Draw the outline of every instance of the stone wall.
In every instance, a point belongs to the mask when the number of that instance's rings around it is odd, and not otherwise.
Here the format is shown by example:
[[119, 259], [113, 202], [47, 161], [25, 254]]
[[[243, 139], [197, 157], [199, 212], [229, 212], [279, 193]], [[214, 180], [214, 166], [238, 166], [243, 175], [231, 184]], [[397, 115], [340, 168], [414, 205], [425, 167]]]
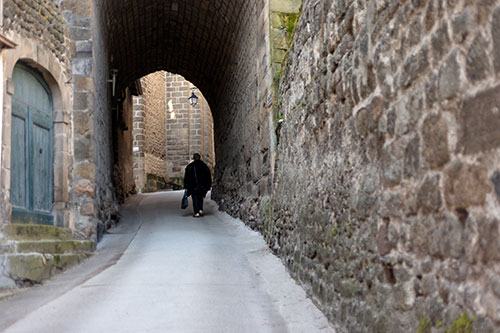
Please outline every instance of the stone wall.
[[[182, 76], [170, 73], [166, 73], [166, 87], [167, 117], [166, 121], [167, 135], [166, 139], [167, 147], [167, 151], [166, 162], [167, 170], [166, 174], [168, 178], [174, 179], [179, 183], [184, 176], [184, 169], [191, 160], [194, 153], [200, 153], [202, 159], [213, 171], [215, 156], [214, 157], [213, 120], [210, 108], [202, 93]], [[194, 107], [190, 105], [188, 99], [193, 92], [199, 97], [198, 104]]]
[[115, 156], [114, 172], [113, 177], [115, 187], [116, 197], [119, 203], [123, 203], [128, 196], [136, 193], [136, 187], [134, 177], [133, 133], [134, 98], [132, 95], [130, 89], [126, 89], [124, 101], [122, 103], [119, 109], [118, 118], [114, 127], [115, 134], [114, 135], [115, 147], [114, 147], [116, 158]]
[[118, 80], [120, 90], [126, 87], [130, 82], [160, 69], [165, 69], [183, 76], [202, 91], [210, 105], [214, 118], [214, 137], [216, 156], [215, 182], [216, 186], [212, 196], [221, 204], [221, 208], [233, 214], [255, 222], [259, 211], [259, 198], [270, 196], [274, 169], [273, 163], [276, 146], [273, 108], [273, 78], [270, 45], [270, 4], [290, 4], [293, 9], [300, 0], [266, 0], [248, 1], [244, 0], [222, 1], [198, 0], [192, 3], [155, 0], [141, 0], [124, 2], [95, 0], [103, 9], [106, 18], [109, 44], [114, 53], [112, 64], [123, 73]]
[[[157, 180], [166, 177], [173, 180], [177, 183], [182, 183], [185, 167], [190, 161], [192, 154], [196, 152], [200, 153], [204, 161], [213, 169], [214, 164], [213, 119], [207, 102], [199, 90], [181, 76], [162, 71], [148, 75], [141, 79], [143, 92], [141, 97], [136, 97], [134, 124], [134, 137], [135, 157], [134, 168], [136, 185], [140, 190], [153, 191], [158, 189]], [[198, 106], [192, 107], [187, 99], [194, 90], [199, 98]], [[164, 182], [160, 180], [160, 188], [164, 188]]]
[[96, 172], [95, 157], [95, 144], [93, 140], [95, 129], [93, 121], [94, 113], [96, 86], [93, 79], [93, 61], [92, 20], [93, 16], [92, 7], [92, 1], [78, 1], [64, 1], [63, 6], [63, 12], [69, 29], [73, 38], [72, 45], [73, 56], [71, 60], [72, 66], [72, 79], [74, 86], [72, 111], [73, 115], [73, 143], [74, 151], [73, 156], [75, 168], [71, 171], [75, 188], [71, 198], [72, 206], [75, 216], [75, 237], [81, 239], [88, 239], [96, 234], [95, 222], [95, 192], [96, 188], [95, 179]]
[[144, 156], [145, 156], [144, 151], [145, 139], [144, 130], [144, 119], [145, 115], [144, 110], [144, 102], [142, 97], [138, 96], [133, 96], [133, 164], [134, 180], [137, 191], [144, 191], [146, 183], [146, 178]]
[[[14, 31], [27, 38], [40, 40], [41, 44], [52, 52], [61, 63], [67, 63], [69, 59], [67, 38], [65, 38], [66, 28], [66, 22], [61, 10], [60, 1], [46, 0], [3, 0], [3, 27], [4, 31]], [[77, 33], [76, 28], [69, 31], [70, 37], [74, 38]]]
[[[125, 97], [126, 91], [115, 91], [115, 96], [113, 96], [111, 80], [113, 67], [110, 66], [111, 51], [107, 42], [107, 33], [103, 9], [98, 1], [93, 1], [94, 16], [93, 20], [93, 56], [94, 66], [92, 74], [96, 87], [93, 119], [95, 130], [94, 134], [96, 170], [95, 179], [96, 189], [95, 193], [96, 199], [95, 215], [97, 219], [97, 240], [101, 237], [103, 232], [117, 219], [118, 203], [115, 193], [113, 178], [114, 165], [117, 160], [115, 153], [117, 149], [116, 145], [125, 143], [117, 143], [113, 137], [113, 130], [119, 124], [119, 119], [116, 115], [116, 110], [120, 109], [120, 105]], [[118, 75], [124, 75], [118, 71]]]
[[73, 136], [71, 129], [72, 116], [71, 111], [72, 95], [71, 70], [71, 57], [73, 56], [74, 44], [66, 16], [64, 14], [64, 5], [58, 2], [40, 0], [26, 1], [15, 0], [3, 2], [2, 7], [1, 34], [16, 44], [12, 49], [2, 51], [2, 91], [1, 144], [2, 157], [1, 162], [0, 199], [1, 225], [4, 221], [11, 222], [10, 187], [11, 123], [11, 110], [13, 90], [12, 74], [16, 63], [21, 62], [39, 72], [47, 84], [51, 92], [54, 111], [54, 181], [53, 208], [54, 222], [57, 226], [74, 228], [74, 216], [69, 209], [71, 202], [70, 194], [73, 188], [71, 171], [73, 167], [71, 155], [73, 150], [71, 143]]
[[276, 181], [272, 201], [262, 207], [263, 229], [271, 246], [280, 254], [292, 272], [341, 331], [407, 332], [420, 330], [441, 332], [450, 327], [463, 327], [473, 319], [472, 329], [480, 333], [500, 330], [500, 198], [498, 114], [500, 90], [500, 7], [496, 1], [442, 1], [438, 0], [402, 1], [306, 0], [281, 82], [281, 113], [284, 119], [280, 133]]
[[166, 157], [166, 102], [165, 79], [165, 72], [160, 71], [151, 74], [141, 79], [141, 83], [143, 92], [142, 96], [144, 107], [144, 134], [146, 138], [144, 142], [144, 165], [146, 174], [162, 175], [166, 175], [166, 165], [165, 161]]
[[223, 84], [218, 91], [219, 104], [212, 105], [214, 120], [216, 163], [214, 189], [211, 196], [219, 203], [221, 209], [248, 222], [252, 227], [259, 226], [258, 217], [261, 198], [269, 198], [272, 189], [273, 165], [273, 153], [275, 149], [274, 118], [272, 110], [273, 102], [273, 78], [269, 34], [270, 3], [266, 0], [245, 3], [242, 13], [246, 13], [239, 21], [233, 62], [233, 66], [226, 76]]

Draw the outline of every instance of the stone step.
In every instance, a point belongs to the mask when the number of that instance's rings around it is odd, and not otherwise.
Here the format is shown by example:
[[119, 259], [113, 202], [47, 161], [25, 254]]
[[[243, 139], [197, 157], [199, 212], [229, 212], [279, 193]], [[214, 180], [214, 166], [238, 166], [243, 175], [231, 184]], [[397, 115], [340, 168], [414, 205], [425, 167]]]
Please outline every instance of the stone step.
[[14, 253], [30, 253], [53, 254], [82, 253], [90, 253], [95, 251], [95, 244], [93, 241], [59, 240], [43, 240], [39, 241], [16, 241], [14, 245]]
[[15, 245], [14, 241], [0, 241], [0, 255], [10, 253], [14, 253], [15, 251]]
[[90, 253], [64, 254], [52, 254], [31, 253], [27, 254], [5, 254], [0, 257], [0, 263], [3, 263], [4, 269], [4, 275], [8, 275], [18, 286], [23, 285], [29, 285], [41, 282], [70, 267], [77, 265], [90, 255]]
[[28, 224], [10, 224], [5, 226], [5, 235], [7, 239], [12, 240], [72, 240], [72, 232], [70, 229], [62, 228], [51, 226]]

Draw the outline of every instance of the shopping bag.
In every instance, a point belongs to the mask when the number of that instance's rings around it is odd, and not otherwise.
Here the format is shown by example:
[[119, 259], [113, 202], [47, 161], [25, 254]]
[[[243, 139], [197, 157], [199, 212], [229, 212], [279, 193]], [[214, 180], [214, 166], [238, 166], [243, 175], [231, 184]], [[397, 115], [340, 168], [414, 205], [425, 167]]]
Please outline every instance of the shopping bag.
[[184, 193], [181, 204], [181, 209], [186, 209], [188, 206], [188, 199], [187, 190], [185, 190]]

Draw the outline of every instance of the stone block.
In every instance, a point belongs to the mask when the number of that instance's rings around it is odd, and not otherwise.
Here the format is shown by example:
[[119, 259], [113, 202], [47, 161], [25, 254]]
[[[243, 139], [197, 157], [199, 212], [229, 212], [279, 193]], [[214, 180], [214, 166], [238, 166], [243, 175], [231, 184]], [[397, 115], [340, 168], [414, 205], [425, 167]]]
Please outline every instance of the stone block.
[[478, 219], [477, 224], [479, 234], [478, 238], [481, 258], [476, 258], [481, 260], [486, 263], [500, 260], [500, 243], [498, 240], [499, 229], [500, 225], [500, 221], [498, 219], [490, 218], [484, 218]]
[[478, 34], [471, 45], [467, 54], [466, 63], [466, 71], [468, 79], [474, 82], [485, 79], [488, 75], [491, 70], [491, 67], [488, 56], [486, 52], [489, 48], [489, 44], [487, 40], [480, 34]]
[[84, 91], [95, 92], [95, 87], [93, 78], [90, 77], [74, 76], [74, 81], [76, 86], [76, 90], [79, 91]]
[[81, 135], [85, 135], [89, 133], [89, 132], [93, 126], [92, 120], [90, 116], [90, 112], [86, 111], [74, 111], [73, 113], [74, 125], [75, 132]]
[[76, 175], [84, 179], [88, 179], [91, 180], [95, 179], [96, 173], [96, 168], [94, 163], [84, 162], [78, 164], [75, 168]]
[[78, 161], [82, 161], [93, 158], [94, 152], [91, 145], [90, 137], [91, 136], [88, 135], [84, 136], [77, 136], [75, 139], [74, 148], [74, 152], [75, 160]]
[[500, 73], [500, 7], [499, 7], [494, 11], [492, 20], [491, 31], [493, 39], [493, 44], [494, 68], [496, 72], [496, 73]]
[[466, 164], [455, 160], [450, 166], [445, 169], [444, 189], [445, 199], [448, 207], [452, 209], [457, 209], [461, 208], [465, 209], [471, 206], [485, 204], [486, 196], [491, 190], [487, 176], [486, 169], [482, 166], [478, 165]]
[[418, 191], [417, 196], [417, 208], [421, 210], [425, 214], [439, 211], [442, 205], [442, 202], [440, 186], [440, 178], [439, 174], [434, 176], [427, 176], [424, 180]]
[[400, 148], [397, 143], [395, 143], [385, 147], [382, 151], [381, 160], [382, 166], [381, 170], [383, 183], [386, 187], [392, 187], [397, 185], [401, 182], [403, 170], [402, 160], [400, 154]]
[[465, 8], [463, 12], [455, 18], [452, 24], [455, 42], [461, 43], [465, 41], [470, 34], [474, 31], [476, 26], [475, 24], [474, 15], [472, 12], [471, 8]]
[[391, 246], [389, 245], [388, 238], [388, 226], [384, 223], [379, 229], [377, 233], [376, 238], [377, 248], [380, 256], [383, 256], [389, 254], [391, 250]]
[[435, 63], [439, 62], [449, 49], [450, 44], [450, 40], [448, 30], [448, 26], [445, 22], [435, 32], [431, 39], [431, 43], [433, 58]]
[[74, 58], [72, 62], [72, 73], [73, 75], [82, 76], [90, 76], [93, 66], [93, 59], [91, 58]]
[[88, 109], [89, 105], [89, 98], [91, 97], [89, 93], [87, 92], [75, 92], [73, 98], [73, 106], [75, 110], [84, 110]]
[[300, 9], [302, 4], [302, 0], [270, 0], [269, 6], [270, 6], [270, 12], [291, 13], [298, 13]]
[[81, 205], [80, 210], [80, 214], [84, 216], [88, 216], [92, 217], [95, 216], [95, 208], [94, 203], [85, 203]]
[[26, 254], [24, 255], [9, 255], [7, 258], [7, 269], [8, 273], [12, 278], [31, 281], [37, 283], [39, 283], [51, 277], [55, 273], [52, 271], [56, 268], [50, 264], [51, 257], [47, 257], [41, 254]]
[[282, 26], [283, 26], [284, 23], [282, 17], [279, 13], [271, 13], [270, 16], [271, 27], [274, 28], [278, 28]]
[[416, 173], [420, 166], [420, 138], [416, 134], [409, 142], [405, 149], [404, 158], [404, 176], [407, 178], [412, 177]]
[[[464, 225], [459, 219], [453, 216], [445, 216], [442, 220], [438, 221], [438, 229], [440, 253], [441, 253], [446, 257], [448, 256], [455, 259], [459, 260], [464, 257], [465, 250], [464, 248], [465, 244]], [[463, 280], [462, 273], [458, 273], [457, 280]]]
[[467, 155], [483, 152], [500, 147], [500, 131], [497, 130], [500, 128], [500, 85], [481, 92], [476, 95], [465, 100], [460, 113], [461, 117], [461, 128], [462, 134], [460, 142], [460, 146]]
[[66, 1], [62, 2], [63, 7], [62, 8], [69, 11], [74, 15], [76, 15], [84, 17], [88, 17], [92, 16], [93, 10], [93, 2], [89, 0], [69, 0], [71, 1]]
[[80, 41], [77, 41], [75, 42], [76, 50], [77, 53], [92, 53], [92, 49], [93, 45], [92, 41], [88, 40], [84, 40]]
[[286, 54], [286, 50], [280, 49], [273, 49], [272, 52], [272, 62], [275, 63], [282, 63], [285, 58]]
[[21, 241], [17, 242], [16, 247], [17, 253], [33, 253], [33, 252], [45, 254], [59, 254], [70, 253], [85, 252], [89, 253], [95, 251], [95, 243], [92, 241], [83, 241], [67, 240], [63, 241], [55, 240], [43, 240], [41, 241]]
[[441, 67], [439, 72], [438, 87], [438, 95], [440, 100], [443, 101], [450, 99], [458, 95], [460, 87], [460, 67], [458, 64], [457, 56], [458, 52], [453, 52], [447, 59]]
[[75, 190], [75, 194], [78, 196], [82, 196], [83, 195], [92, 198], [96, 197], [95, 196], [96, 185], [89, 181], [81, 181], [74, 186]]
[[89, 40], [91, 37], [91, 30], [87, 28], [77, 27], [70, 27], [69, 30], [70, 38], [75, 41]]
[[423, 153], [427, 162], [431, 168], [438, 168], [447, 163], [450, 159], [448, 144], [448, 129], [446, 120], [438, 114], [431, 114], [424, 121], [422, 127]]
[[288, 48], [287, 41], [286, 32], [282, 29], [271, 28], [271, 32], [272, 44], [274, 48], [281, 49], [286, 49]]
[[61, 228], [49, 226], [38, 225], [16, 224], [10, 224], [5, 226], [5, 234], [8, 239], [21, 241], [24, 240], [72, 240], [72, 233], [70, 229]]

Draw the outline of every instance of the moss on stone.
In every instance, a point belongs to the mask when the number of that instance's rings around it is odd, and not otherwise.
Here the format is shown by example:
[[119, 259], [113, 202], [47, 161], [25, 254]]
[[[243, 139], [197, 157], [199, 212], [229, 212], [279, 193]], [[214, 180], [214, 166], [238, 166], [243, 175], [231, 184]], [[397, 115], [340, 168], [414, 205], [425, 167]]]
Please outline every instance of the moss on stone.
[[475, 319], [474, 317], [469, 317], [467, 313], [467, 311], [464, 311], [457, 319], [452, 322], [450, 327], [446, 329], [445, 333], [472, 333], [472, 326]]
[[338, 230], [338, 225], [335, 225], [330, 232], [330, 239], [332, 239], [333, 240], [336, 234], [337, 228]]
[[70, 229], [61, 228], [50, 226], [27, 224], [11, 224], [6, 226], [5, 233], [8, 239], [17, 240], [72, 240], [72, 233]]
[[429, 322], [425, 316], [423, 316], [420, 320], [419, 325], [417, 331], [417, 333], [426, 333], [430, 332], [432, 326], [430, 320]]
[[290, 43], [294, 33], [296, 24], [297, 24], [300, 13], [291, 13], [293, 14], [279, 13], [280, 16], [282, 24], [281, 28], [283, 28], [287, 33], [287, 42]]

